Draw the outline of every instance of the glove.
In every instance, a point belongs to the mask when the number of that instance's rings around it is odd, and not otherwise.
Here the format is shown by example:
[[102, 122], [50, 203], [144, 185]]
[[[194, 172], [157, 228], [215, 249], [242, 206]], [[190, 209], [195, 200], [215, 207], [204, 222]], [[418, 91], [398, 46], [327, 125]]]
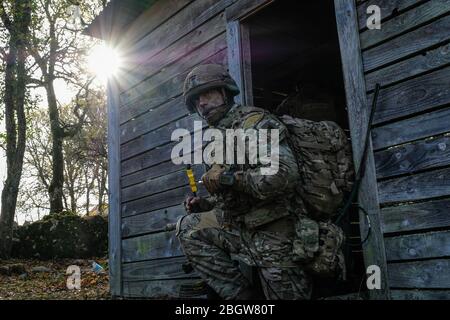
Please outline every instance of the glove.
[[244, 172], [242, 171], [238, 171], [234, 173], [234, 184], [233, 186], [235, 190], [242, 192], [244, 192]]
[[211, 202], [204, 198], [200, 197], [197, 197], [189, 196], [184, 200], [184, 205], [185, 209], [188, 214], [202, 212], [211, 210], [214, 206]]
[[222, 173], [226, 170], [225, 166], [214, 164], [209, 171], [205, 173], [202, 177], [202, 181], [206, 189], [212, 194], [214, 194], [218, 192], [221, 188], [222, 187], [219, 180]]
[[200, 212], [199, 208], [201, 199], [200, 197], [196, 197], [190, 196], [185, 199], [184, 204], [185, 209], [188, 214], [191, 213], [193, 213]]

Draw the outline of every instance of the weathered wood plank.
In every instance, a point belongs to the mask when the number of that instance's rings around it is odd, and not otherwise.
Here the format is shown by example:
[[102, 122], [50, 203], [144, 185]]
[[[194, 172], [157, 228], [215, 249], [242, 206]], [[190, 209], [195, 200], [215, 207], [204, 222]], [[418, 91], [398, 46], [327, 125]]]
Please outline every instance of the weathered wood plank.
[[388, 21], [383, 22], [380, 30], [375, 29], [373, 30], [368, 29], [360, 35], [362, 51], [364, 50], [386, 40], [391, 39], [398, 35], [408, 31], [431, 20], [450, 12], [450, 2], [447, 0], [431, 0], [396, 17]]
[[127, 188], [122, 189], [122, 203], [124, 203], [162, 192], [172, 189], [184, 186], [188, 182], [186, 175], [183, 171], [178, 171], [173, 173], [150, 180], [141, 183]]
[[[185, 199], [189, 195], [191, 195], [191, 190], [189, 186], [174, 189], [153, 195], [140, 199], [129, 202], [122, 205], [122, 216], [124, 217], [165, 208], [181, 204]], [[206, 193], [205, 189], [200, 185], [198, 195], [205, 195]]]
[[[355, 2], [346, 0], [334, 0], [337, 26], [339, 39], [349, 119], [354, 161], [356, 169], [361, 165], [360, 161], [364, 147], [365, 133], [367, 129], [369, 114], [361, 56]], [[386, 262], [383, 235], [381, 231], [379, 205], [374, 161], [371, 142], [369, 138], [368, 154], [364, 176], [360, 186], [358, 202], [369, 214], [371, 222], [371, 235], [363, 246], [365, 266], [377, 265], [381, 268], [382, 286], [380, 290], [370, 290], [371, 299], [389, 299], [389, 291], [386, 267]], [[365, 213], [359, 212], [361, 234], [367, 234], [369, 226], [366, 222]]]
[[404, 145], [375, 153], [375, 160], [378, 179], [391, 177], [397, 175], [412, 173], [421, 170], [428, 169], [450, 165], [450, 136], [439, 137], [418, 141]]
[[[385, 89], [380, 90], [378, 102], [377, 110], [374, 116], [374, 124], [380, 123], [400, 117], [410, 115], [419, 112], [424, 111], [450, 103], [450, 67], [445, 68], [423, 76], [409, 80]], [[372, 93], [367, 99], [371, 100], [373, 95]]]
[[432, 228], [450, 227], [450, 200], [438, 200], [428, 202], [389, 207], [382, 208], [382, 224], [384, 233], [409, 231], [418, 230], [422, 230]]
[[176, 206], [162, 209], [137, 215], [136, 216], [126, 217], [122, 219], [122, 237], [129, 237], [141, 234], [155, 232], [160, 232], [164, 231], [167, 224], [175, 223], [178, 219], [180, 217], [186, 214], [186, 212], [183, 205], [178, 205]]
[[448, 44], [428, 51], [423, 54], [414, 56], [408, 59], [387, 67], [381, 69], [365, 75], [366, 77], [367, 90], [374, 90], [376, 82], [382, 84], [382, 86], [386, 86], [402, 80], [420, 75], [422, 73], [432, 71], [450, 64], [450, 44]]
[[[130, 187], [123, 188], [121, 197], [122, 203], [147, 196], [183, 186], [189, 183], [185, 170], [181, 170], [154, 179], [148, 180], [139, 184], [134, 185]], [[197, 165], [193, 166], [193, 168], [196, 178], [201, 179], [200, 178], [204, 172], [203, 165]], [[179, 169], [184, 169], [181, 165]]]
[[188, 260], [183, 256], [178, 257], [166, 258], [156, 260], [144, 261], [141, 262], [127, 263], [123, 265], [123, 278], [125, 282], [130, 281], [162, 280], [170, 280], [190, 277], [193, 278], [198, 278], [198, 274], [194, 272], [187, 274], [182, 270], [182, 264]]
[[[175, 99], [182, 94], [183, 84], [186, 77], [190, 70], [181, 73], [170, 79], [168, 79], [155, 88], [149, 91], [147, 91], [141, 96], [135, 98], [138, 99], [128, 106], [121, 109], [120, 120], [122, 124], [163, 104], [172, 99]], [[208, 63], [226, 64], [226, 55], [224, 51], [221, 51], [216, 54], [203, 60], [201, 64]]]
[[259, 10], [273, 2], [275, 0], [247, 0], [243, 1], [236, 1], [235, 3], [225, 10], [227, 20], [230, 21], [241, 19], [243, 19], [247, 16], [254, 13], [254, 12]]
[[367, 28], [367, 20], [369, 16], [367, 13], [367, 8], [371, 5], [376, 5], [380, 7], [382, 21], [386, 21], [392, 17], [398, 12], [399, 13], [403, 12], [420, 3], [425, 1], [423, 0], [370, 0], [358, 6], [358, 13], [359, 29], [362, 30]]
[[130, 4], [126, 4], [122, 1], [114, 1], [106, 5], [103, 9], [87, 27], [82, 33], [84, 35], [88, 35], [95, 38], [101, 39], [108, 43], [115, 42], [117, 45], [117, 40], [128, 24], [132, 23], [133, 20], [136, 19], [140, 12], [147, 10], [150, 6], [154, 4], [155, 0], [150, 0], [148, 1], [137, 1]]
[[[139, 82], [137, 85], [122, 93], [121, 98], [122, 105], [126, 105], [135, 100], [137, 96], [144, 94], [171, 78], [183, 72], [191, 69], [196, 65], [200, 63], [208, 57], [212, 56], [220, 51], [224, 50], [226, 47], [226, 42], [225, 35], [221, 34], [202, 45], [200, 48], [189, 53], [181, 58], [177, 62], [163, 68], [143, 81]], [[139, 71], [143, 72], [144, 70]]]
[[160, 299], [175, 299], [179, 298], [190, 299], [206, 299], [206, 292], [203, 281], [200, 279], [178, 279], [174, 280], [150, 281], [124, 282], [124, 297], [146, 297]]
[[402, 236], [390, 237], [385, 238], [385, 242], [386, 254], [388, 261], [397, 260], [409, 260], [413, 259], [436, 258], [450, 256], [450, 231], [441, 231], [437, 232], [431, 232], [420, 234], [415, 234]]
[[[136, 78], [138, 82], [144, 78], [148, 78], [155, 74], [162, 69], [174, 63], [219, 35], [225, 31], [224, 13], [221, 13], [196, 29], [170, 46], [158, 53], [145, 63], [139, 65], [139, 74], [131, 73], [128, 81], [136, 82], [131, 79]], [[121, 105], [130, 103], [128, 91], [120, 95]]]
[[165, 162], [164, 162], [157, 165], [125, 176], [121, 178], [121, 182], [122, 188], [130, 186], [145, 181], [149, 179], [153, 179], [179, 170], [181, 169], [180, 165], [176, 165], [170, 160]]
[[245, 104], [250, 106], [254, 105], [253, 100], [253, 82], [252, 78], [251, 57], [251, 47], [250, 34], [250, 30], [249, 26], [241, 24], [241, 33], [242, 69], [243, 86], [245, 95], [244, 100]]
[[122, 262], [131, 262], [162, 258], [166, 258], [174, 256], [179, 256], [183, 255], [179, 241], [175, 235], [175, 232], [165, 232], [141, 236], [122, 240]]
[[156, 165], [167, 161], [171, 159], [171, 155], [172, 149], [178, 142], [174, 142], [153, 149], [121, 163], [121, 172], [122, 176], [130, 174]]
[[[180, 142], [175, 141], [152, 149], [132, 158], [122, 162], [121, 167], [122, 172], [122, 176], [154, 166], [167, 161], [171, 159], [172, 148]], [[198, 145], [198, 146], [194, 143], [194, 139], [191, 139], [191, 152], [201, 149], [207, 143], [203, 141], [203, 145]]]
[[171, 137], [174, 130], [179, 129], [185, 129], [192, 133], [194, 132], [194, 121], [201, 121], [201, 127], [206, 129], [207, 124], [202, 118], [195, 113], [195, 114], [179, 119], [160, 128], [143, 135], [121, 146], [121, 153], [122, 161], [128, 159], [133, 156], [137, 154], [142, 153], [162, 145], [166, 144], [171, 141]]
[[[135, 61], [136, 68], [132, 71], [133, 75], [131, 79], [130, 88], [152, 74], [148, 70], [150, 65], [150, 71], [156, 60], [158, 61], [157, 55], [168, 47], [191, 33], [195, 33], [197, 28], [223, 11], [228, 6], [236, 0], [198, 0], [189, 4], [184, 10], [180, 11], [175, 15], [166, 23], [147, 35], [136, 44], [133, 48], [135, 55], [130, 58], [133, 61]], [[221, 26], [224, 30], [224, 25]]]
[[450, 260], [439, 259], [437, 260], [433, 260], [413, 262], [388, 264], [389, 280], [390, 286], [394, 288], [437, 288], [435, 289], [444, 288], [450, 288], [450, 268]]
[[413, 175], [380, 182], [378, 184], [380, 203], [404, 202], [409, 201], [421, 200], [436, 197], [440, 197], [450, 195], [450, 168], [445, 168], [447, 169], [436, 170]]
[[354, 292], [350, 293], [341, 295], [333, 296], [328, 296], [324, 298], [320, 298], [320, 300], [325, 300], [330, 301], [328, 300], [337, 301], [341, 301], [360, 300], [364, 300], [368, 299], [366, 292]]
[[187, 186], [178, 188], [154, 195], [141, 199], [130, 202], [122, 205], [122, 216], [124, 217], [134, 215], [145, 212], [151, 211], [181, 204], [185, 200], [186, 196], [190, 194], [190, 188]]
[[385, 43], [368, 50], [363, 53], [364, 69], [367, 72], [406, 57], [417, 52], [446, 41], [450, 38], [450, 16], [446, 16], [429, 24], [391, 40]]
[[144, 12], [132, 23], [128, 26], [124, 34], [122, 34], [120, 44], [123, 50], [132, 50], [134, 44], [144, 37], [147, 34], [152, 32], [180, 10], [194, 0], [167, 0], [163, 1], [157, 1], [152, 5], [150, 9]]
[[450, 290], [391, 290], [391, 298], [394, 300], [450, 300]]
[[241, 47], [241, 42], [240, 21], [232, 21], [227, 23], [226, 27], [227, 45], [228, 43], [227, 51], [227, 55], [228, 69], [231, 76], [240, 90], [240, 93], [234, 97], [234, 101], [242, 105], [244, 104], [244, 90], [242, 70], [242, 53], [240, 49]]
[[[179, 96], [170, 100], [165, 103], [153, 109], [150, 109], [145, 113], [121, 125], [120, 135], [121, 133], [121, 144], [124, 144], [146, 133], [161, 127], [173, 121], [181, 118], [189, 114], [184, 102], [183, 96]], [[128, 107], [133, 108], [133, 105]]]
[[[186, 61], [180, 61], [168, 68], [164, 69], [157, 75], [142, 83], [142, 87], [135, 87], [144, 92], [150, 91], [154, 94], [163, 94], [168, 91], [167, 95], [170, 95], [170, 100], [164, 104], [159, 106], [148, 104], [136, 103], [122, 107], [122, 111], [126, 113], [128, 108], [144, 108], [140, 112], [144, 112], [142, 115], [126, 123], [121, 126], [121, 143], [126, 142], [152, 130], [162, 125], [170, 122], [188, 114], [182, 95], [182, 83], [181, 81], [194, 66], [201, 63], [211, 62], [224, 64], [226, 59], [225, 54], [226, 41], [224, 36], [220, 36], [213, 40], [200, 49], [200, 51], [195, 51], [193, 55], [190, 55]], [[169, 79], [173, 79], [171, 84], [172, 88], [165, 91], [153, 91], [163, 83], [167, 82]], [[145, 96], [140, 98], [144, 100]]]
[[377, 150], [408, 142], [419, 139], [450, 132], [450, 108], [446, 108], [439, 110], [403, 120], [372, 129], [372, 137], [374, 145], [374, 149]]
[[119, 120], [119, 99], [118, 84], [111, 78], [107, 86], [108, 133], [108, 181], [109, 185], [108, 190], [109, 208], [108, 223], [109, 251], [110, 290], [112, 296], [120, 296], [122, 292], [121, 257], [121, 222], [120, 205], [121, 201], [120, 196], [120, 153]]

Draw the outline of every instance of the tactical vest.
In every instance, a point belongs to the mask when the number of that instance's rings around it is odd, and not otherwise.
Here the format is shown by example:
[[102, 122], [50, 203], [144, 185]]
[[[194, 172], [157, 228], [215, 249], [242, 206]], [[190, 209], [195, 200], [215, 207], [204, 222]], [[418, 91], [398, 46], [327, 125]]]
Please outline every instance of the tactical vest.
[[300, 180], [296, 187], [297, 195], [307, 207], [308, 215], [315, 220], [328, 220], [337, 214], [338, 209], [343, 203], [346, 193], [350, 191], [353, 185], [354, 171], [350, 143], [344, 131], [335, 122], [327, 121], [316, 122], [309, 120], [296, 118], [286, 115], [278, 117], [261, 108], [242, 106], [235, 106], [221, 122], [222, 126], [226, 128], [239, 128], [248, 129], [252, 128], [263, 129], [275, 128], [280, 129], [280, 134], [287, 137], [290, 146], [297, 159]]
[[[300, 215], [295, 225], [296, 238], [293, 242], [293, 260], [305, 266], [313, 275], [322, 276], [339, 275], [345, 279], [345, 265], [341, 247], [345, 237], [342, 229], [328, 221], [337, 213], [338, 208], [343, 202], [345, 193], [351, 190], [354, 176], [350, 145], [344, 132], [336, 123], [328, 121], [317, 122], [285, 116], [277, 117], [266, 110], [254, 107], [239, 106], [232, 109], [230, 113], [220, 123], [225, 128], [239, 128], [248, 129], [253, 128], [264, 129], [279, 128], [282, 136], [286, 136], [293, 153], [297, 158], [300, 180], [296, 187], [296, 192], [300, 202], [307, 206], [306, 215]], [[281, 217], [270, 217], [264, 214], [265, 220], [255, 225], [263, 224]]]

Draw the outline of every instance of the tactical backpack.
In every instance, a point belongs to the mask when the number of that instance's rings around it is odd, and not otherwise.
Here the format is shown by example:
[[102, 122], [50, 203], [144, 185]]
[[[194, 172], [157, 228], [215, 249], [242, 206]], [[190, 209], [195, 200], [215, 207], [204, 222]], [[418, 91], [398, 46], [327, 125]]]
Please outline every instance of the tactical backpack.
[[350, 144], [344, 131], [336, 123], [329, 121], [314, 122], [310, 120], [295, 118], [284, 114], [280, 119], [286, 126], [288, 130], [288, 140], [291, 148], [295, 154], [297, 159], [301, 181], [296, 187], [296, 191], [307, 207], [308, 214], [312, 219], [322, 221], [333, 218], [337, 213], [339, 207], [343, 204], [346, 193], [351, 191], [354, 179], [354, 171]]

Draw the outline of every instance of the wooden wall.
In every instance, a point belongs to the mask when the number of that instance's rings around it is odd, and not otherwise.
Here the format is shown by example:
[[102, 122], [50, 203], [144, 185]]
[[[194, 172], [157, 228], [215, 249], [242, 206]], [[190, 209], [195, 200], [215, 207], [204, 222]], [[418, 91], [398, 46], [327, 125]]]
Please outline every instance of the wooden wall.
[[[130, 27], [123, 37], [128, 42], [121, 44], [126, 60], [127, 71], [122, 72], [119, 109], [120, 134], [121, 242], [121, 259], [122, 297], [203, 297], [205, 293], [201, 288], [198, 276], [184, 273], [181, 266], [185, 259], [174, 232], [164, 232], [165, 224], [174, 222], [185, 212], [181, 204], [190, 191], [184, 168], [173, 164], [170, 158], [172, 148], [171, 135], [174, 129], [183, 127], [193, 132], [193, 120], [202, 120], [196, 115], [189, 115], [182, 98], [183, 82], [188, 72], [196, 65], [211, 62], [227, 65], [227, 43], [225, 9], [233, 4], [233, 0], [172, 0], [157, 2]], [[193, 166], [197, 179], [201, 177], [203, 168], [199, 166]]]
[[[378, 200], [381, 207], [381, 227], [383, 234], [391, 296], [396, 299], [413, 298], [450, 298], [450, 259], [450, 135], [450, 2], [446, 0], [365, 0], [357, 3], [360, 42], [367, 98], [371, 100], [375, 83], [380, 82], [382, 86], [372, 136], [378, 193]], [[123, 72], [120, 80], [119, 117], [120, 195], [118, 213], [121, 228], [120, 243], [120, 288], [115, 291], [126, 297], [204, 297], [196, 274], [185, 274], [181, 268], [184, 258], [174, 232], [164, 232], [164, 226], [177, 220], [184, 212], [181, 204], [189, 190], [183, 168], [172, 164], [170, 154], [173, 143], [169, 139], [174, 128], [186, 128], [192, 131], [193, 120], [201, 120], [195, 115], [189, 115], [182, 98], [182, 84], [187, 73], [196, 65], [208, 62], [227, 64], [226, 10], [231, 16], [239, 13], [240, 6], [259, 2], [255, 0], [160, 0], [138, 18], [125, 32], [121, 46], [126, 56], [128, 69]], [[381, 6], [383, 21], [381, 30], [366, 30], [366, 9], [371, 3]], [[202, 174], [200, 167], [194, 167], [197, 178]]]
[[[368, 101], [372, 98], [374, 86], [378, 81], [381, 85], [378, 108], [375, 115], [372, 136], [378, 188], [378, 195], [381, 208], [381, 226], [383, 231], [390, 291], [392, 299], [405, 299], [450, 298], [450, 103], [450, 0], [370, 0], [357, 4], [360, 41]], [[382, 21], [381, 30], [368, 30], [366, 26], [367, 6], [375, 4], [381, 8]]]

